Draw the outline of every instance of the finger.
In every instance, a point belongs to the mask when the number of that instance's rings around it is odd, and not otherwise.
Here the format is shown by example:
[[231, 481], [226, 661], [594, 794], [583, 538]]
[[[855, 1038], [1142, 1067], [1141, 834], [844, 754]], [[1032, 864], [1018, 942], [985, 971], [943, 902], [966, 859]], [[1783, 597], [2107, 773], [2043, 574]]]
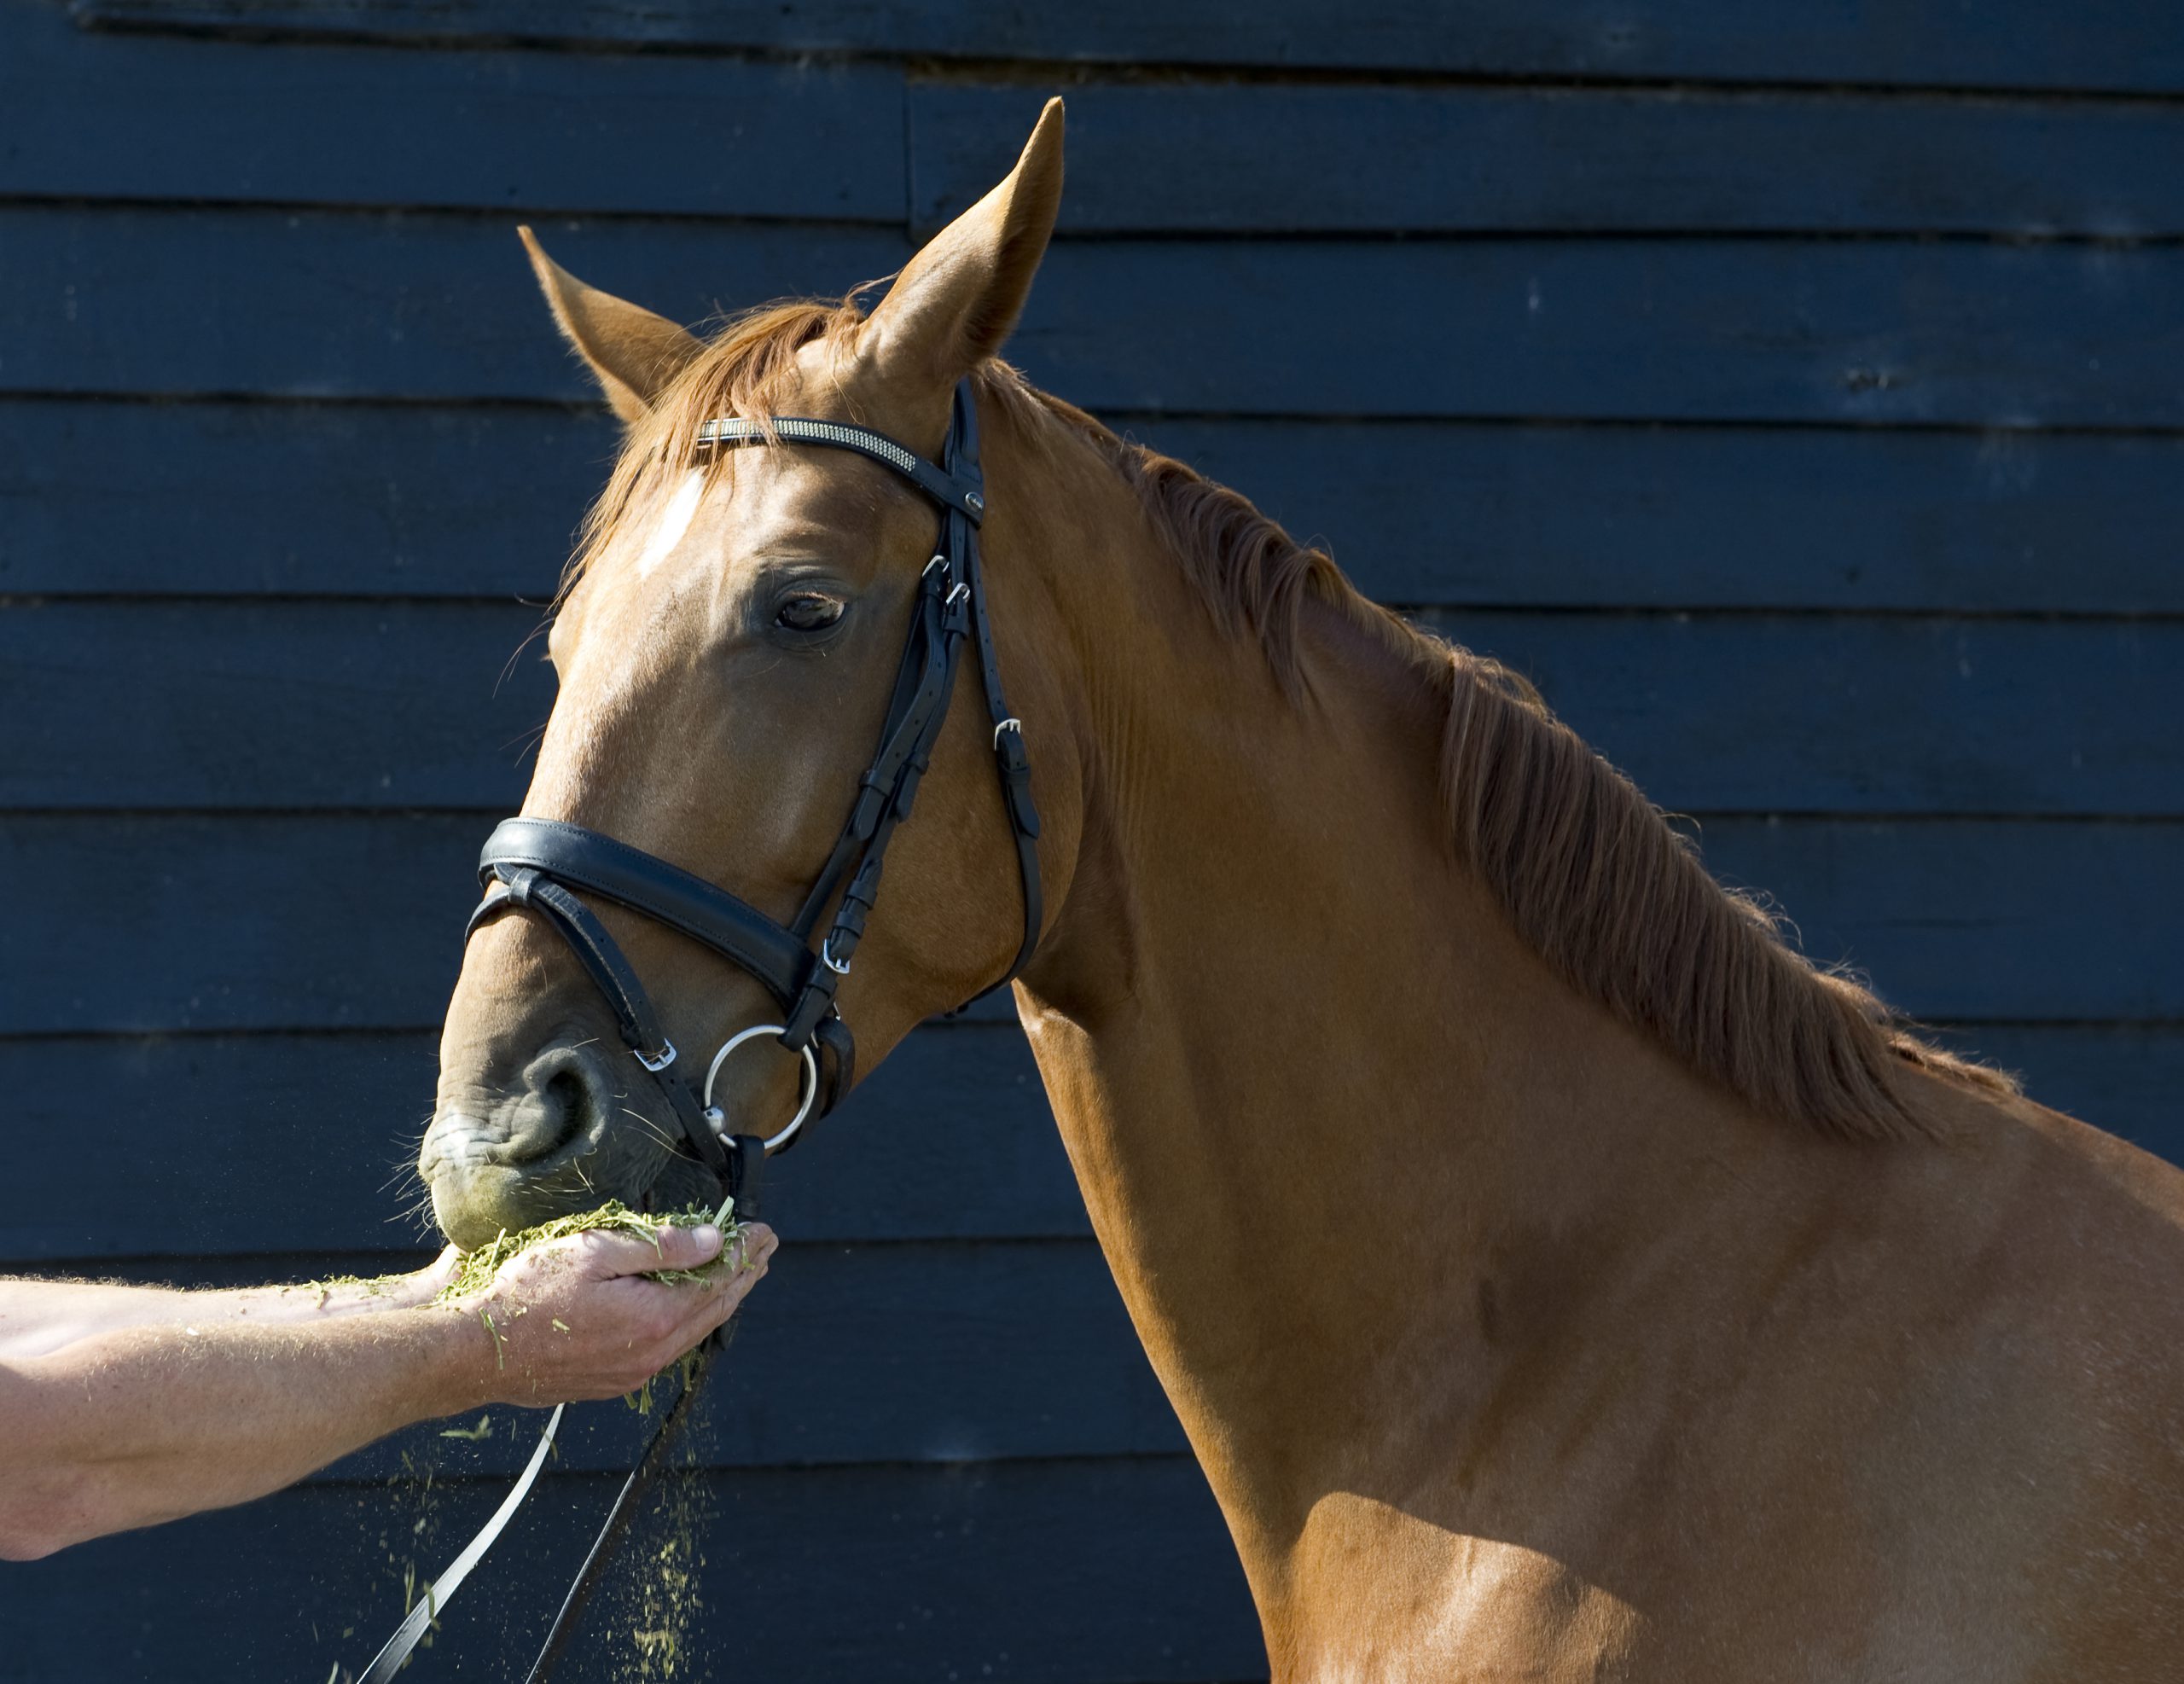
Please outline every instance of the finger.
[[773, 1255], [778, 1246], [777, 1236], [768, 1226], [755, 1222], [741, 1227], [737, 1238], [738, 1267], [762, 1264]]
[[692, 1269], [717, 1255], [720, 1246], [719, 1231], [710, 1225], [700, 1229], [663, 1228], [655, 1238], [624, 1233], [590, 1232], [554, 1243], [554, 1246], [574, 1246], [587, 1273], [600, 1280], [675, 1269]]
[[693, 1227], [668, 1226], [659, 1233], [657, 1261], [650, 1266], [656, 1269], [692, 1269], [710, 1263], [719, 1256], [723, 1242], [722, 1230], [713, 1224], [706, 1223]]

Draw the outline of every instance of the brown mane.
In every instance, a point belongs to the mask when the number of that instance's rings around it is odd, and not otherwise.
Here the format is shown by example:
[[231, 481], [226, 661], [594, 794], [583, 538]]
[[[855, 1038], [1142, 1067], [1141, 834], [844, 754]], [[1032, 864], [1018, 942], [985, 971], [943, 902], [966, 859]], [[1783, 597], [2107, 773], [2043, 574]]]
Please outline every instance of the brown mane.
[[[1446, 699], [1440, 770], [1456, 851], [1483, 878], [1521, 937], [1569, 982], [1760, 1108], [1840, 1137], [1888, 1140], [1930, 1131], [1903, 1078], [1913, 1069], [1934, 1071], [1994, 1092], [2015, 1092], [2012, 1078], [1936, 1047], [1856, 980], [1817, 968], [1791, 944], [1780, 920], [1749, 895], [1725, 888], [1705, 871], [1691, 844], [1635, 786], [1556, 718], [1529, 682], [1496, 662], [1435, 637], [1362, 596], [1324, 551], [1301, 544], [1239, 494], [1118, 435], [1083, 411], [1032, 387], [1008, 365], [992, 361], [976, 372], [979, 388], [1032, 438], [1054, 422], [1092, 445], [1130, 485], [1218, 623], [1256, 639], [1292, 694], [1304, 689], [1298, 630], [1307, 602], [1324, 603], [1365, 629]], [[853, 299], [775, 304], [729, 322], [630, 432], [609, 485], [587, 520], [570, 583], [598, 555], [630, 504], [659, 473], [731, 473], [734, 452], [706, 452], [696, 441], [700, 426], [717, 415], [766, 416], [768, 398], [811, 340], [852, 336], [864, 317]]]

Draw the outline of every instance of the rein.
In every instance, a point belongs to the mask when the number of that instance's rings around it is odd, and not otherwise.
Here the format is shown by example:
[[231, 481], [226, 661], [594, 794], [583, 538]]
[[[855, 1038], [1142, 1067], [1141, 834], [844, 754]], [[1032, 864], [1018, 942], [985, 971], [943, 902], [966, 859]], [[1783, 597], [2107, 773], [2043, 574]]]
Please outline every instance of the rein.
[[[1021, 723], [1008, 709], [984, 589], [978, 534], [985, 507], [972, 382], [959, 381], [942, 460], [938, 466], [872, 429], [812, 418], [715, 419], [700, 429], [699, 441], [723, 448], [798, 443], [851, 450], [896, 472], [940, 508], [937, 548], [924, 569], [880, 740], [836, 842], [793, 921], [783, 926], [735, 895], [627, 843], [569, 822], [518, 816], [503, 821], [485, 841], [478, 868], [486, 891], [464, 934], [513, 909], [532, 913], [564, 940], [614, 1013], [624, 1044], [682, 1128], [681, 1150], [706, 1170], [740, 1215], [754, 1217], [764, 1158], [793, 1144], [811, 1113], [828, 1114], [855, 1083], [855, 1042], [835, 1001], [878, 897], [885, 851], [908, 816], [949, 711], [966, 641], [977, 647], [997, 773], [1017, 853], [1025, 916], [1023, 938], [1006, 973], [980, 995], [1013, 980], [1035, 952], [1043, 922], [1037, 814]], [[692, 1082], [634, 967], [578, 890], [647, 916], [728, 959], [765, 986], [781, 1009], [781, 1022], [747, 1025], [721, 1043], [700, 1083]], [[712, 1356], [725, 1344], [730, 1321], [700, 1345], [689, 1378], [621, 1489], [557, 1616], [528, 1681], [542, 1684], [558, 1661], [593, 1588], [684, 1426]], [[724, 1060], [743, 1043], [768, 1034], [802, 1061], [799, 1106], [787, 1124], [769, 1136], [732, 1132], [712, 1092]], [[364, 1673], [363, 1684], [391, 1680], [531, 1489], [562, 1414], [557, 1407], [523, 1476], [494, 1517], [433, 1585]], [[834, 914], [815, 952], [810, 941], [831, 905]]]

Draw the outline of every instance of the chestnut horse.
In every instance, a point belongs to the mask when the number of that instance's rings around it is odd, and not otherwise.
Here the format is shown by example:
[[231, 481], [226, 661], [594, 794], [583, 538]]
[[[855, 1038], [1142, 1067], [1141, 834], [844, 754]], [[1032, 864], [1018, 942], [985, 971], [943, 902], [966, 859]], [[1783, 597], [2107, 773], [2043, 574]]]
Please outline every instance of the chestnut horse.
[[[2151, 1680], [2184, 1676], [2184, 1175], [1926, 1044], [1859, 986], [1815, 970], [1512, 674], [1385, 614], [1237, 496], [1118, 437], [993, 360], [1019, 313], [1057, 213], [1063, 122], [1054, 105], [1007, 179], [918, 254], [868, 316], [853, 304], [775, 305], [702, 340], [532, 256], [556, 317], [627, 424], [627, 441], [552, 628], [560, 689], [524, 810], [610, 833], [788, 918], [835, 838], [882, 714], [935, 521], [931, 504], [869, 462], [810, 447], [712, 452], [697, 435], [716, 416], [850, 419], [937, 456], [958, 380], [972, 379], [985, 438], [990, 601], [1043, 818], [1044, 932], [1014, 992], [1101, 1246], [1234, 1534], [1278, 1679]], [[458, 1241], [686, 1173], [671, 1118], [619, 1046], [605, 1005], [550, 930], [505, 916], [473, 940], [446, 1024], [438, 1110], [421, 1158], [441, 1225]], [[867, 1058], [1004, 975], [1020, 941], [1018, 871], [970, 662], [841, 1002]], [[756, 982], [659, 926], [603, 908], [682, 1045], [705, 1048], [776, 1013]], [[778, 1051], [731, 1066], [730, 1112], [764, 1133], [796, 1100], [794, 1061]]]

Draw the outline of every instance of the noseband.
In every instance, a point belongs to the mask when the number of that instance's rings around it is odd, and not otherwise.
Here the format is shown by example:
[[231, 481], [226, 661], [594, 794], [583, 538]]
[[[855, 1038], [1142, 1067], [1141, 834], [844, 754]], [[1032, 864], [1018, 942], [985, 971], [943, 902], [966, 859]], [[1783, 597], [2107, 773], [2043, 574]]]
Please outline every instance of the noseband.
[[[959, 383], [941, 464], [937, 466], [878, 432], [845, 423], [798, 417], [715, 419], [700, 428], [699, 441], [723, 448], [797, 443], [848, 450], [892, 469], [941, 508], [937, 549], [925, 567], [878, 747], [862, 778], [843, 830], [792, 923], [782, 925], [729, 892], [613, 837], [558, 821], [514, 816], [496, 827], [479, 858], [485, 893], [465, 933], [513, 908], [532, 912], [565, 940], [616, 1016], [624, 1045], [678, 1118], [688, 1152], [729, 1192], [756, 1170], [756, 1158], [791, 1146], [813, 1108], [829, 1112], [855, 1083], [854, 1041], [835, 1002], [876, 900], [886, 851], [897, 827], [907, 818], [948, 711], [966, 640], [977, 647], [1003, 803], [1017, 847], [1025, 919], [1020, 947], [996, 989], [1018, 974], [1034, 951], [1043, 923], [1038, 822], [1020, 722], [1008, 711], [983, 587], [978, 531], [985, 510], [973, 398], [968, 378]], [[634, 968], [578, 890], [648, 916], [729, 960], [762, 984], [779, 1004], [781, 1022], [745, 1028], [723, 1043], [694, 1089]], [[711, 1091], [725, 1059], [743, 1042], [770, 1033], [803, 1064], [800, 1103], [790, 1124], [767, 1138], [731, 1131]], [[834, 917], [815, 952], [811, 938], [831, 905]]]

